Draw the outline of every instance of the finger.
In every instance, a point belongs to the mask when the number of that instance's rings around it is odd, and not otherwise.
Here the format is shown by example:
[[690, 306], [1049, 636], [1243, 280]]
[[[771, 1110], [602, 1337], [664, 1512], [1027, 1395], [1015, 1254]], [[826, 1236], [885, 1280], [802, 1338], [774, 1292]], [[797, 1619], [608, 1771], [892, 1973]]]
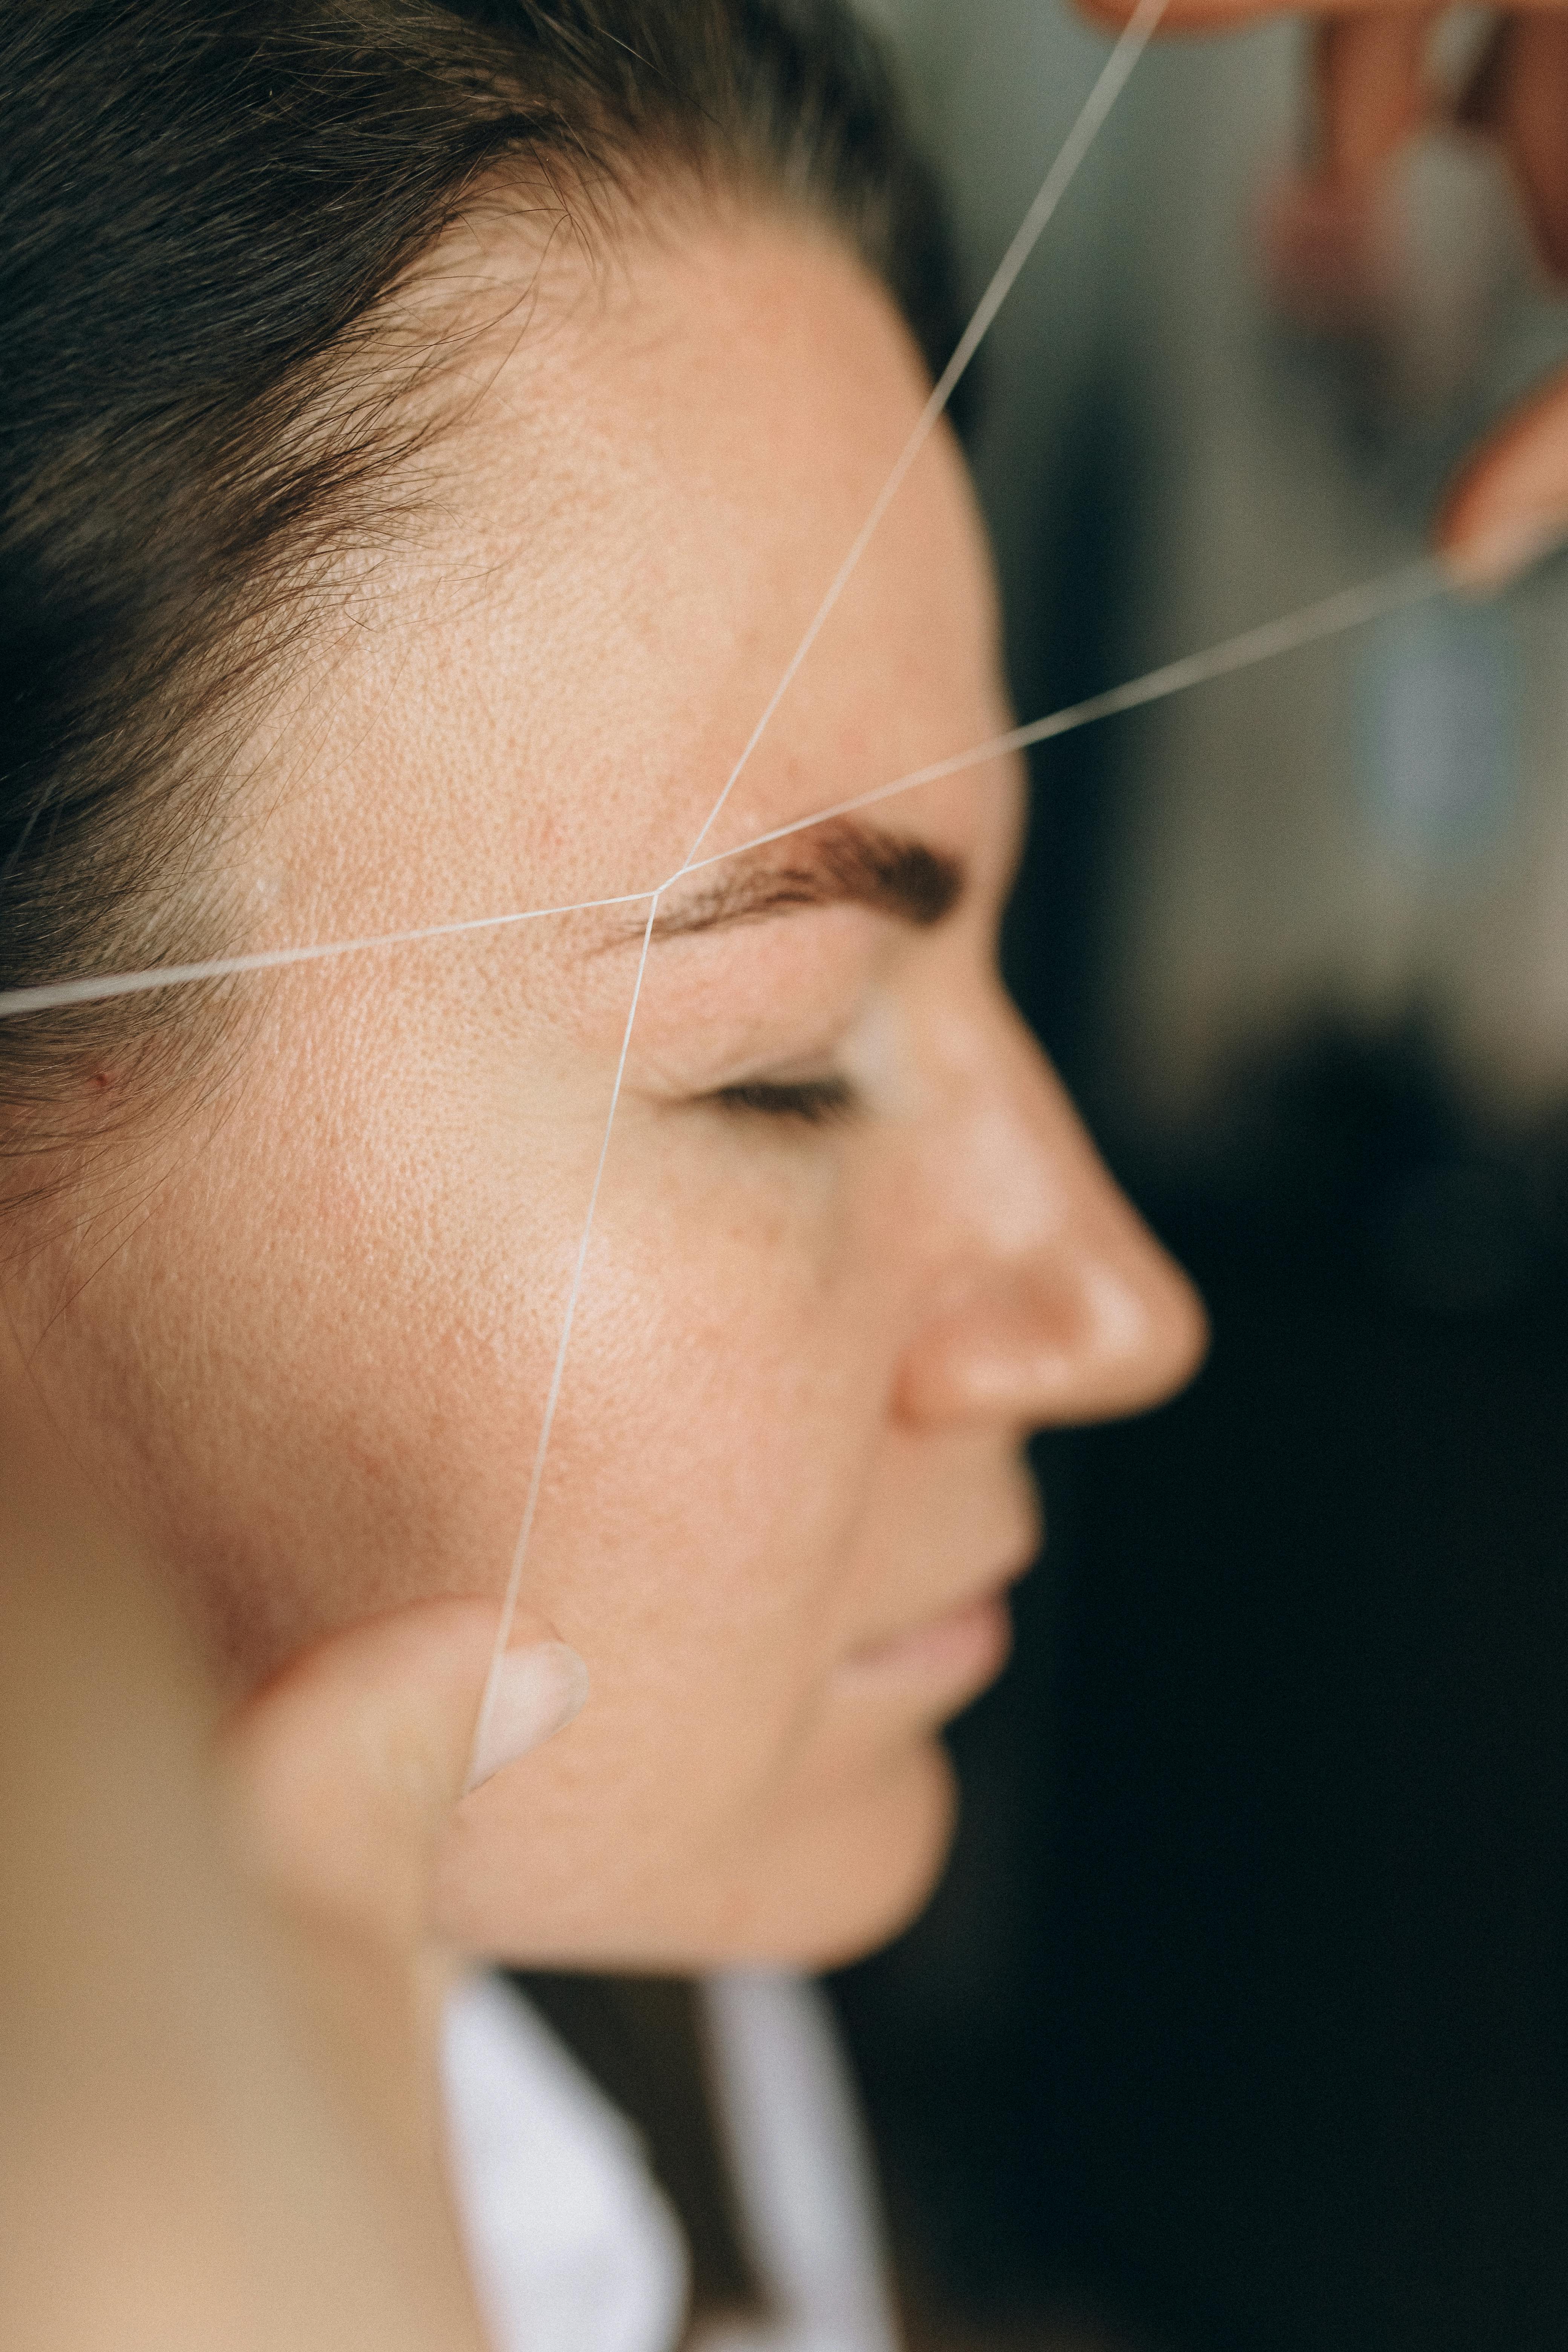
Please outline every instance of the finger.
[[[1168, 0], [1157, 30], [1167, 32], [1214, 31], [1239, 28], [1286, 14], [1327, 19], [1365, 14], [1368, 0], [1320, 0], [1320, 5], [1301, 5], [1301, 0]], [[1101, 26], [1120, 30], [1133, 12], [1138, 0], [1074, 0], [1079, 12]], [[1430, 13], [1432, 0], [1383, 0], [1379, 13], [1393, 16]]]
[[[1166, 32], [1213, 31], [1239, 28], [1285, 15], [1326, 19], [1368, 13], [1366, 0], [1170, 0], [1159, 27]], [[1137, 0], [1075, 0], [1079, 13], [1101, 26], [1120, 29], [1133, 12]], [[1432, 13], [1431, 0], [1379, 0], [1378, 14], [1389, 16]], [[1568, 0], [1517, 0], [1517, 14], [1552, 16], [1568, 11]]]
[[1555, 276], [1568, 276], [1568, 16], [1510, 18], [1500, 26], [1457, 110], [1457, 121], [1488, 131], [1500, 140], [1512, 166], [1540, 252]]
[[1455, 121], [1464, 127], [1490, 130], [1498, 121], [1511, 33], [1517, 19], [1504, 16], [1493, 25], [1464, 87], [1456, 99], [1453, 110]]
[[1402, 13], [1364, 12], [1317, 26], [1312, 37], [1313, 152], [1306, 169], [1283, 178], [1270, 194], [1260, 223], [1264, 251], [1275, 298], [1300, 324], [1320, 332], [1360, 336], [1375, 325], [1387, 300], [1387, 243], [1379, 206], [1380, 182], [1391, 159], [1432, 111], [1424, 60], [1431, 26], [1428, 10]]
[[1317, 169], [1321, 176], [1350, 197], [1369, 195], [1391, 157], [1420, 128], [1431, 109], [1426, 59], [1434, 11], [1421, 10], [1380, 10], [1334, 18], [1318, 26], [1314, 38], [1314, 78], [1317, 103]]
[[[490, 1667], [496, 1620], [494, 1601], [447, 1600], [413, 1605], [334, 1635], [305, 1654], [247, 1705], [223, 1742], [249, 1862], [298, 1913], [400, 1940], [416, 1941], [425, 1927], [435, 1849], [468, 1784], [477, 1717]], [[587, 1692], [582, 1660], [541, 1625], [520, 1626], [498, 1669], [479, 1777], [493, 1772], [549, 1738], [576, 1713]]]
[[1473, 585], [1497, 585], [1515, 575], [1562, 539], [1568, 527], [1568, 370], [1563, 372], [1512, 415], [1468, 463], [1447, 496], [1439, 521], [1437, 539], [1462, 579]]

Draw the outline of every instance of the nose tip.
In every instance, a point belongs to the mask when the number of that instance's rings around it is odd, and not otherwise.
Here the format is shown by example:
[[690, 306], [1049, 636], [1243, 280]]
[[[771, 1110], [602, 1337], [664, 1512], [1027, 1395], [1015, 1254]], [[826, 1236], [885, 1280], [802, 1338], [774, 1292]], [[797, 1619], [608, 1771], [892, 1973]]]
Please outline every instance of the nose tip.
[[1090, 1297], [1089, 1317], [1099, 1334], [1097, 1384], [1100, 1402], [1091, 1417], [1109, 1418], [1149, 1409], [1177, 1394], [1195, 1374], [1207, 1354], [1211, 1333], [1206, 1307], [1188, 1275], [1141, 1224], [1136, 1234], [1137, 1265], [1133, 1271], [1102, 1265], [1085, 1270], [1085, 1287]]
[[1068, 1294], [1055, 1318], [1064, 1332], [1062, 1396], [1051, 1419], [1100, 1420], [1131, 1414], [1163, 1403], [1189, 1382], [1207, 1353], [1210, 1333], [1207, 1312], [1193, 1282], [1120, 1193], [1111, 1192], [1094, 1228], [1081, 1238], [1081, 1255], [1064, 1283]]
[[995, 1422], [1038, 1427], [1068, 1425], [1129, 1415], [1163, 1402], [1186, 1384], [1203, 1360], [1208, 1342], [1207, 1315], [1191, 1281], [1145, 1231], [1139, 1227], [1118, 1255], [1071, 1255], [1053, 1265], [998, 1268], [942, 1318], [905, 1370], [904, 1408], [921, 1420]]

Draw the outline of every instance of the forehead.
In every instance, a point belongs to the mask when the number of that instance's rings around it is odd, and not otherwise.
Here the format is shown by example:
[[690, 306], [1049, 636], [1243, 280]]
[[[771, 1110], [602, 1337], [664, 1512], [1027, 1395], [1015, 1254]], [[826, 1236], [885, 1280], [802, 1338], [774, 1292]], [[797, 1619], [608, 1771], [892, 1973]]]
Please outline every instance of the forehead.
[[[336, 753], [320, 764], [352, 799], [367, 862], [387, 825], [417, 835], [434, 915], [470, 912], [476, 858], [489, 888], [553, 903], [657, 884], [682, 861], [917, 419], [928, 389], [921, 361], [887, 295], [825, 231], [748, 217], [672, 226], [592, 264], [569, 247], [547, 253], [532, 277], [490, 254], [481, 271], [494, 321], [461, 349], [461, 419], [435, 451], [440, 480], [416, 557], [385, 599], [386, 623], [344, 656], [334, 679]], [[957, 448], [943, 429], [911, 470], [707, 846], [720, 848], [982, 740], [1001, 719], [989, 562]], [[355, 781], [377, 780], [370, 817]]]

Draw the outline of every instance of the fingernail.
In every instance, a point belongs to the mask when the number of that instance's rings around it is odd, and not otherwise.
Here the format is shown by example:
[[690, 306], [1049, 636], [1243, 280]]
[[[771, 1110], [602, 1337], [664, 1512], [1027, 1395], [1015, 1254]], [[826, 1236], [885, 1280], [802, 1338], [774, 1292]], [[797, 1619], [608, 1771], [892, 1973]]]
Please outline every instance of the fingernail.
[[588, 1671], [581, 1656], [568, 1645], [554, 1640], [508, 1651], [499, 1662], [481, 1715], [466, 1788], [471, 1791], [509, 1763], [543, 1744], [578, 1714], [588, 1696]]

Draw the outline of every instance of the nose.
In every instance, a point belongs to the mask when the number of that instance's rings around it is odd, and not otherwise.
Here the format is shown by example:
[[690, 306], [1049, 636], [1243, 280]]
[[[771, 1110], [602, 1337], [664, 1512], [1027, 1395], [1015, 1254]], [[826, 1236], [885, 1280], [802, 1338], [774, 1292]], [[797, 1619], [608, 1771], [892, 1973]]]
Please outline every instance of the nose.
[[1207, 1350], [1208, 1322], [1196, 1291], [1115, 1185], [1055, 1074], [1009, 1007], [999, 1055], [967, 1089], [928, 1171], [937, 1190], [943, 1256], [931, 1269], [925, 1312], [900, 1369], [897, 1402], [905, 1418], [926, 1424], [1064, 1425], [1133, 1413], [1161, 1402], [1186, 1383]]

